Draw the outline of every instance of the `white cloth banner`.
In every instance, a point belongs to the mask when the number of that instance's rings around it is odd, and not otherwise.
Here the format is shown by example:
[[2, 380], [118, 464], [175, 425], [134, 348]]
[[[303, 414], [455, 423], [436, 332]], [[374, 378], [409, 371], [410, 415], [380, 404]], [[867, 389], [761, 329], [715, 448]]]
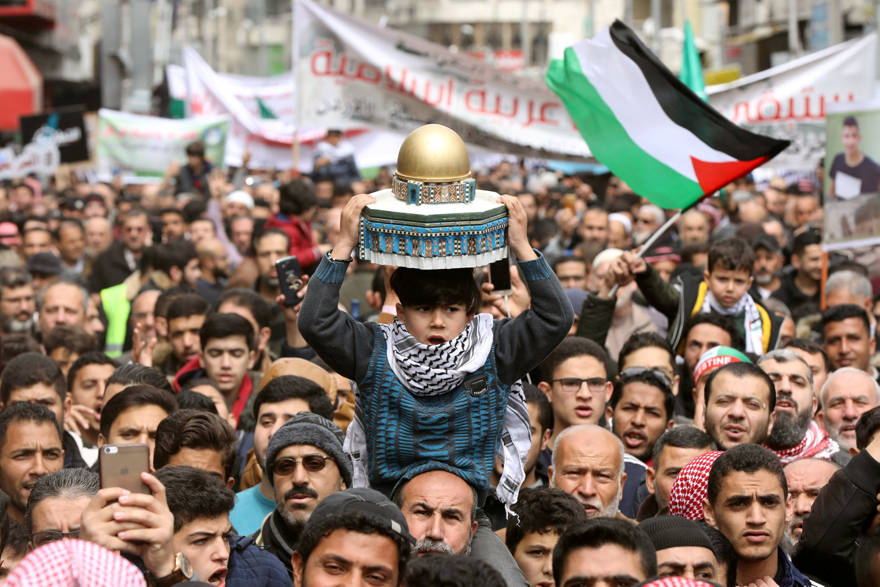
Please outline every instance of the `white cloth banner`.
[[514, 75], [463, 54], [450, 52], [446, 48], [400, 31], [376, 26], [306, 0], [294, 0], [294, 55], [298, 84], [299, 118], [304, 126], [383, 129], [404, 135], [421, 125], [432, 122], [444, 124], [456, 130], [467, 143], [495, 151], [540, 158], [589, 158], [588, 146], [575, 128], [563, 104], [543, 82]]
[[[293, 73], [267, 77], [229, 75], [215, 72], [193, 48], [185, 47], [183, 53], [184, 67], [168, 66], [169, 91], [174, 98], [188, 100], [189, 115], [196, 119], [204, 116], [227, 115], [231, 121], [225, 156], [225, 164], [236, 166], [241, 164], [243, 154], [246, 150], [251, 152], [250, 168], [289, 169], [292, 165], [293, 153], [295, 93]], [[390, 164], [396, 161], [396, 155], [404, 136], [394, 133], [355, 129], [345, 134], [354, 149], [357, 166], [362, 168]], [[298, 168], [306, 172], [311, 170], [317, 142], [326, 132], [324, 128], [313, 127], [301, 129], [299, 135], [300, 147]], [[277, 118], [266, 118], [269, 113]]]
[[874, 97], [876, 64], [877, 34], [873, 33], [862, 38], [842, 43], [730, 83], [707, 87], [710, 104], [735, 123], [757, 133], [793, 141], [790, 146], [764, 166], [765, 168], [795, 170], [814, 170], [819, 161], [825, 156], [825, 121], [826, 109], [832, 106], [866, 101]]

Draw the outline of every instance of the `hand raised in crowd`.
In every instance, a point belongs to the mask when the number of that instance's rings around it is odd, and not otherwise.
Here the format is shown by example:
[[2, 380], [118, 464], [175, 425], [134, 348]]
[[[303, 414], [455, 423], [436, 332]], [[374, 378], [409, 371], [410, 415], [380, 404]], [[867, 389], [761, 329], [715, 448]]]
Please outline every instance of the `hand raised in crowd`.
[[133, 363], [137, 363], [147, 367], [153, 367], [152, 355], [159, 338], [154, 337], [150, 339], [146, 339], [143, 335], [143, 324], [139, 321], [133, 329], [131, 359]]
[[642, 257], [638, 256], [635, 251], [625, 251], [619, 259], [626, 265], [630, 274], [634, 276], [643, 273], [647, 270], [647, 263]]
[[333, 259], [342, 261], [349, 259], [358, 242], [358, 237], [360, 216], [364, 207], [375, 202], [375, 198], [371, 195], [367, 194], [359, 194], [350, 199], [343, 209], [341, 214], [340, 229], [339, 237], [335, 246], [330, 253]]
[[226, 195], [228, 186], [227, 179], [223, 169], [219, 168], [213, 168], [208, 177], [208, 184], [210, 193], [212, 198], [219, 199]]
[[176, 177], [179, 174], [181, 166], [179, 162], [174, 160], [170, 163], [166, 173], [166, 178]]
[[390, 281], [392, 275], [397, 268], [397, 267], [387, 265], [382, 267], [383, 273], [385, 292], [386, 292], [384, 305], [389, 306], [396, 307], [396, 304], [399, 303], [399, 297], [392, 287]]
[[155, 577], [163, 577], [173, 573], [175, 552], [173, 546], [174, 518], [167, 505], [164, 486], [151, 474], [143, 472], [140, 479], [151, 489], [151, 494], [132, 493], [121, 488], [104, 488], [97, 493], [83, 512], [80, 533], [82, 539], [91, 541], [111, 550], [129, 553], [141, 557], [148, 571]]
[[519, 275], [517, 266], [511, 266], [510, 271], [512, 293], [508, 296], [506, 301], [504, 296], [494, 293], [494, 285], [486, 279], [481, 286], [484, 296], [484, 301], [490, 303], [497, 312], [492, 313], [497, 318], [507, 318], [509, 309], [509, 317], [514, 318], [530, 307], [531, 299], [527, 288]]
[[63, 424], [66, 431], [82, 436], [84, 432], [90, 429], [99, 430], [99, 414], [93, 409], [81, 404], [73, 404], [65, 411]]
[[527, 226], [527, 215], [519, 199], [510, 195], [502, 195], [498, 197], [497, 201], [504, 204], [508, 210], [508, 244], [510, 249], [519, 261], [525, 261], [537, 259], [537, 255], [532, 248], [528, 239]]
[[301, 348], [309, 345], [303, 338], [298, 328], [297, 323], [300, 310], [302, 306], [301, 302], [307, 292], [309, 275], [302, 275], [303, 287], [297, 292], [297, 296], [300, 301], [292, 306], [287, 306], [284, 295], [280, 295], [276, 298], [276, 302], [282, 310], [285, 319], [286, 331], [286, 342], [288, 346], [295, 348]]

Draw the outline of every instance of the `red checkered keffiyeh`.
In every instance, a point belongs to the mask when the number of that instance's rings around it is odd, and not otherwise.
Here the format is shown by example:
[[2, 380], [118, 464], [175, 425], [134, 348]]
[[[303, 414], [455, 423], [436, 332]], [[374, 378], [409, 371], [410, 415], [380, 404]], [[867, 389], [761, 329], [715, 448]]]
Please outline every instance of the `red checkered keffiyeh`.
[[81, 540], [65, 539], [47, 544], [29, 553], [18, 565], [10, 575], [6, 583], [6, 587], [71, 587], [78, 586], [101, 587], [146, 587], [146, 581], [141, 572], [131, 563], [121, 556], [94, 543]]
[[815, 421], [811, 421], [808, 429], [803, 439], [797, 446], [787, 449], [775, 450], [771, 449], [777, 456], [783, 465], [788, 464], [796, 460], [808, 458], [814, 458], [829, 461], [840, 449], [839, 445], [829, 437], [828, 433], [820, 427]]
[[679, 473], [673, 485], [669, 499], [669, 514], [696, 521], [703, 520], [703, 502], [706, 498], [708, 479], [712, 466], [717, 459], [724, 451], [710, 451], [691, 460]]
[[640, 584], [640, 587], [713, 587], [714, 584], [699, 580], [676, 576], [672, 576], [648, 581]]

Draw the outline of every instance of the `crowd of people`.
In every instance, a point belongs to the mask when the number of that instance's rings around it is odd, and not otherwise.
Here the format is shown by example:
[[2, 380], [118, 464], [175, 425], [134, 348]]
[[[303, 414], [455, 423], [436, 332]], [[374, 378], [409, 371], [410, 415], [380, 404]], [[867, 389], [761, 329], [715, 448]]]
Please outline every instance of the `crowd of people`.
[[[880, 585], [880, 386], [875, 353], [880, 305], [872, 250], [823, 258], [819, 182], [754, 184], [747, 176], [688, 210], [647, 250], [643, 245], [671, 216], [613, 176], [567, 175], [509, 160], [473, 172], [478, 188], [496, 192], [508, 211], [511, 291], [501, 296], [482, 269], [418, 270], [376, 266], [357, 259], [358, 221], [373, 192], [390, 186], [392, 169], [362, 180], [335, 134], [311, 177], [242, 168], [229, 173], [205, 160], [202, 144], [193, 143], [160, 184], [94, 183], [72, 174], [42, 182], [29, 178], [0, 187], [0, 573], [8, 585], [258, 585], [624, 586], [637, 584], [806, 587]], [[151, 463], [140, 492], [101, 483], [101, 447], [146, 443]], [[294, 302], [283, 296], [277, 260], [295, 255], [303, 273]]]

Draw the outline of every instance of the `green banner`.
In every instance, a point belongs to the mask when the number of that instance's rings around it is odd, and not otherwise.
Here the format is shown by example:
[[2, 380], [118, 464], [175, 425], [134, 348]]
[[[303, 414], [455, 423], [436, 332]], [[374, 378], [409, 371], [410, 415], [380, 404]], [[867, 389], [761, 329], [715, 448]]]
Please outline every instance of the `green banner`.
[[172, 119], [139, 115], [104, 109], [99, 110], [96, 158], [99, 177], [111, 177], [119, 173], [128, 178], [159, 178], [163, 176], [172, 162], [186, 163], [185, 146], [198, 139], [203, 142], [207, 159], [219, 167], [223, 165], [229, 126], [229, 117], [205, 117], [194, 119]]

